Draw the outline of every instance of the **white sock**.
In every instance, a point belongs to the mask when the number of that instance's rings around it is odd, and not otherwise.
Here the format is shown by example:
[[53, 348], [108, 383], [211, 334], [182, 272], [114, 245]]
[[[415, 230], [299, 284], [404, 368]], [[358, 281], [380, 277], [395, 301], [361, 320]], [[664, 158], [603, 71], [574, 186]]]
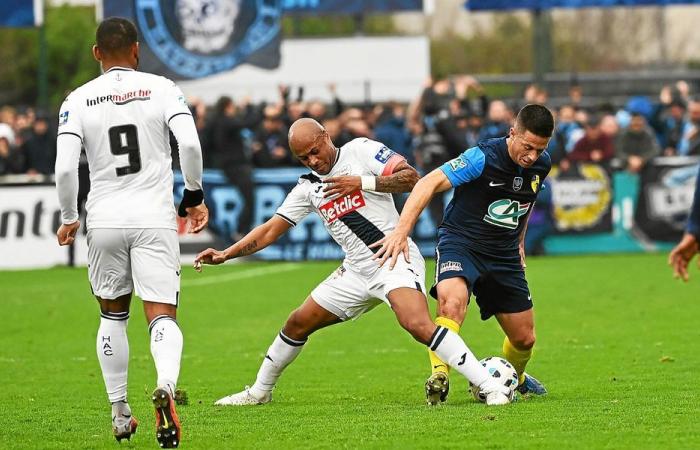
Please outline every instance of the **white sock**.
[[127, 378], [129, 355], [129, 348], [127, 335], [128, 311], [119, 313], [102, 313], [96, 340], [96, 349], [109, 401], [113, 403], [127, 400]]
[[258, 372], [256, 380], [254, 384], [250, 389], [251, 393], [256, 397], [260, 398], [271, 392], [283, 371], [297, 356], [302, 350], [306, 340], [301, 341], [288, 338], [281, 330], [269, 348]]
[[150, 349], [155, 363], [157, 374], [157, 386], [167, 388], [172, 396], [174, 395], [180, 369], [181, 357], [183, 345], [183, 335], [176, 321], [171, 317], [165, 315], [161, 315], [154, 318], [149, 325], [149, 331], [151, 338]]
[[438, 326], [429, 343], [429, 348], [434, 351], [437, 356], [468, 379], [473, 385], [480, 386], [485, 382], [489, 381], [491, 378], [486, 368], [482, 366], [459, 335], [444, 327]]

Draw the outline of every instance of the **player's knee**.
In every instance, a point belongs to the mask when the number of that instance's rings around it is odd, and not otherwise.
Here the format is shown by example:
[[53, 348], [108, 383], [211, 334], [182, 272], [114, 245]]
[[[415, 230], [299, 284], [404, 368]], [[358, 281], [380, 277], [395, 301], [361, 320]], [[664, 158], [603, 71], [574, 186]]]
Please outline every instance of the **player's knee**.
[[533, 348], [535, 344], [536, 338], [533, 330], [524, 330], [523, 332], [519, 333], [515, 336], [509, 337], [511, 344], [518, 350], [524, 351], [525, 350], [529, 350]]
[[457, 295], [452, 295], [439, 299], [438, 315], [452, 320], [460, 324], [463, 322], [466, 311], [467, 301], [465, 297]]
[[284, 329], [285, 335], [292, 339], [305, 340], [311, 332], [308, 321], [303, 316], [299, 309], [292, 311], [285, 324]]

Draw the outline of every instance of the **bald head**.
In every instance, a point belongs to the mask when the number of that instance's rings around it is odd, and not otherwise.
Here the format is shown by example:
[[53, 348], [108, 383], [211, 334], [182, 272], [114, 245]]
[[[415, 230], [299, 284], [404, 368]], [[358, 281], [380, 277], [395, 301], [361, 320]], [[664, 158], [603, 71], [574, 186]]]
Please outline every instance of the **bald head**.
[[321, 124], [315, 120], [310, 118], [302, 118], [295, 121], [290, 127], [288, 136], [290, 149], [300, 162], [317, 173], [323, 175], [329, 172], [335, 160], [336, 150], [328, 134]]
[[325, 130], [322, 125], [315, 120], [310, 118], [302, 118], [295, 121], [291, 126], [288, 134], [289, 144], [292, 151], [296, 153], [313, 145], [318, 138], [324, 134]]

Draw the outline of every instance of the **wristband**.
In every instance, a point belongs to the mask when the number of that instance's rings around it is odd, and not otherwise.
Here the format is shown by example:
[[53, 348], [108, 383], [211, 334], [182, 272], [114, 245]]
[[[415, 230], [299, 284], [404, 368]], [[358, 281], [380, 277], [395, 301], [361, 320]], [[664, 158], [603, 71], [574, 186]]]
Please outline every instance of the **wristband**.
[[376, 177], [372, 176], [361, 176], [361, 180], [362, 190], [365, 191], [375, 191], [376, 189]]
[[186, 208], [197, 206], [203, 202], [204, 197], [203, 190], [199, 189], [199, 190], [192, 191], [184, 189], [183, 193], [183, 197], [178, 208], [178, 215], [181, 217], [186, 217], [187, 213]]

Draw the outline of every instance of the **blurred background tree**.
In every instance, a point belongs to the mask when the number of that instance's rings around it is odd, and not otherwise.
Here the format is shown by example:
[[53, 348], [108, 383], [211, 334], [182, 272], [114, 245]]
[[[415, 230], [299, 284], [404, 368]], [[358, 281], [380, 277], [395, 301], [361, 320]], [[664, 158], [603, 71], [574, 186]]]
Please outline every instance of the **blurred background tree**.
[[[92, 57], [91, 48], [94, 43], [95, 19], [95, 10], [91, 7], [62, 6], [47, 7], [44, 26], [46, 35], [47, 55], [49, 104], [51, 108], [56, 108], [68, 92], [99, 74], [99, 66]], [[35, 105], [40, 103], [38, 98], [39, 46], [39, 29], [27, 29], [5, 28], [0, 30], [0, 62], [0, 103]]]

